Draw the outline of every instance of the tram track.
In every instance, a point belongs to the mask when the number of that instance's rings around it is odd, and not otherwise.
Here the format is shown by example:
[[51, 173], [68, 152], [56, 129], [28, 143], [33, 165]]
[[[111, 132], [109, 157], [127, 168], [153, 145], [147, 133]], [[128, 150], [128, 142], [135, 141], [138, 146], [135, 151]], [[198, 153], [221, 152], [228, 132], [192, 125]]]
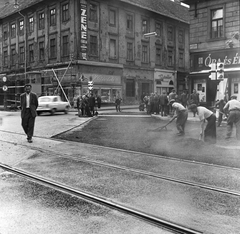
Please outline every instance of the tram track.
[[188, 227], [185, 227], [181, 225], [162, 219], [161, 218], [134, 208], [112, 201], [109, 198], [97, 196], [93, 194], [85, 192], [55, 181], [47, 179], [38, 175], [33, 174], [26, 171], [22, 170], [12, 167], [0, 163], [0, 167], [3, 169], [28, 180], [32, 182], [40, 184], [49, 188], [54, 189], [63, 193], [90, 201], [121, 212], [135, 217], [153, 225], [163, 228], [174, 233], [181, 234], [201, 234], [202, 232], [193, 229]]
[[[51, 155], [69, 160], [73, 160], [77, 162], [81, 162], [95, 165], [103, 167], [115, 169], [132, 173], [145, 176], [176, 183], [207, 190], [230, 195], [236, 196], [240, 196], [240, 192], [228, 189], [221, 188], [216, 186], [210, 186], [202, 183], [189, 181], [190, 180], [185, 180], [167, 176], [162, 175], [144, 170], [136, 169], [124, 166], [121, 166], [114, 164], [103, 162], [99, 160], [93, 160], [86, 157], [85, 158], [81, 157], [81, 158], [67, 154], [61, 153], [61, 154], [48, 150], [32, 146], [31, 146], [27, 148], [31, 148], [33, 150], [35, 150], [47, 155]], [[216, 167], [216, 165], [208, 164], [203, 163], [205, 166]], [[237, 168], [224, 167], [224, 166], [220, 168], [232, 169], [236, 169]], [[189, 161], [194, 164], [199, 164], [199, 162], [195, 163], [196, 162]], [[154, 154], [153, 157], [157, 157]], [[22, 145], [26, 147], [28, 146]], [[10, 143], [12, 142], [7, 142]], [[173, 159], [168, 159], [171, 160]]]

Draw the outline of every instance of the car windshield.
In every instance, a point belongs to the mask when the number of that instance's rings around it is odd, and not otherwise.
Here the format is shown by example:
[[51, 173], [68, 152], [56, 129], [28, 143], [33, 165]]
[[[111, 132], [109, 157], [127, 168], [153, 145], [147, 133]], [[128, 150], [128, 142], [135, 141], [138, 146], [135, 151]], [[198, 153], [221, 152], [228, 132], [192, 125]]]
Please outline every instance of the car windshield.
[[39, 100], [41, 102], [50, 102], [51, 100], [51, 98], [47, 97], [40, 97]]

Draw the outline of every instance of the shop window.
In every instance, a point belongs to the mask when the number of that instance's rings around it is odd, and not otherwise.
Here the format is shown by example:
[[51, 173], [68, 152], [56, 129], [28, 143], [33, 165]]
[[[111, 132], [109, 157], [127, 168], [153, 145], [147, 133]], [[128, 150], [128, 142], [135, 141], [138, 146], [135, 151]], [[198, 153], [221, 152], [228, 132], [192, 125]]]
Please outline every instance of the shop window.
[[223, 9], [221, 8], [219, 9], [211, 10], [211, 38], [219, 38], [223, 37]]
[[126, 96], [129, 97], [135, 97], [135, 83], [134, 79], [127, 79], [126, 82]]

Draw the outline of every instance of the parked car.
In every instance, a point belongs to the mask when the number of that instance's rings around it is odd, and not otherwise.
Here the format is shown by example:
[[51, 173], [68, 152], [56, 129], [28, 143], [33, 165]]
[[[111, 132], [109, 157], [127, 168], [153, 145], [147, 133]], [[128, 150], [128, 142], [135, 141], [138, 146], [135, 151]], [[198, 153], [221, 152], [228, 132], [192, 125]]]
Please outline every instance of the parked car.
[[48, 112], [52, 115], [56, 112], [63, 112], [66, 114], [68, 113], [70, 106], [68, 102], [62, 101], [60, 96], [42, 96], [38, 98], [39, 105], [37, 109], [37, 114], [39, 115], [43, 112]]

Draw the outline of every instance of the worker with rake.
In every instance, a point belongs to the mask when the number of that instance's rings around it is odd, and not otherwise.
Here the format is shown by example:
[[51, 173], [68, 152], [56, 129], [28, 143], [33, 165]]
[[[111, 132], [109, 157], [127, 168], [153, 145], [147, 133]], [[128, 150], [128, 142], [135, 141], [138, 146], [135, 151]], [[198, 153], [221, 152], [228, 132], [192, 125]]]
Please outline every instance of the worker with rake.
[[177, 100], [173, 99], [169, 101], [169, 103], [175, 111], [174, 115], [170, 121], [168, 122], [171, 123], [175, 118], [176, 120], [176, 127], [178, 131], [177, 135], [180, 136], [184, 135], [185, 133], [185, 126], [188, 116], [188, 110], [181, 104], [175, 101]]

